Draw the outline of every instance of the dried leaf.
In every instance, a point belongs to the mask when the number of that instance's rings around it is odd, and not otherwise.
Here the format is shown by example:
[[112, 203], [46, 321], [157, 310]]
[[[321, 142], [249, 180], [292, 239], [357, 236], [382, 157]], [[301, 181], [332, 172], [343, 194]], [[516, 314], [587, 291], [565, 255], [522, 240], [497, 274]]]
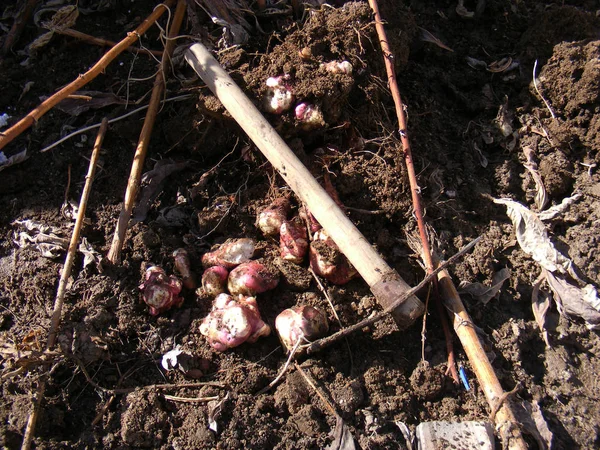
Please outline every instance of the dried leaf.
[[334, 433], [334, 441], [330, 445], [326, 447], [326, 450], [355, 450], [355, 445], [353, 437], [350, 431], [345, 423], [341, 417], [337, 415], [336, 420], [336, 425]]
[[546, 272], [546, 279], [553, 292], [557, 307], [560, 313], [568, 317], [576, 316], [583, 319], [586, 323], [588, 328], [593, 330], [600, 329], [600, 304], [595, 287], [589, 284], [582, 288], [572, 285], [562, 276]]
[[536, 189], [535, 200], [535, 204], [538, 210], [538, 211], [542, 211], [545, 207], [548, 202], [548, 198], [546, 190], [541, 176], [538, 171], [538, 167], [537, 163], [535, 159], [535, 152], [530, 146], [526, 146], [522, 148], [525, 155], [528, 161], [523, 165], [530, 173], [535, 183]]
[[490, 64], [487, 69], [489, 72], [496, 73], [500, 73], [509, 70], [513, 65], [513, 61], [511, 57], [506, 57], [499, 60], [495, 61], [491, 63]]
[[558, 271], [560, 273], [572, 272], [571, 268], [572, 264], [571, 260], [566, 257], [556, 250], [549, 238], [545, 227], [537, 215], [524, 206], [517, 202], [509, 199], [493, 199], [494, 203], [506, 205], [507, 210], [507, 214], [512, 221], [517, 239], [522, 250], [528, 254], [544, 268], [550, 272]]
[[471, 67], [475, 69], [480, 68], [487, 69], [488, 67], [487, 63], [485, 61], [479, 60], [475, 58], [470, 57], [466, 57], [467, 64]]
[[421, 27], [419, 27], [419, 28], [421, 32], [419, 37], [421, 41], [433, 43], [439, 47], [448, 51], [453, 52], [451, 48], [447, 46], [440, 40], [431, 33], [425, 29]]
[[219, 400], [213, 400], [207, 403], [208, 413], [208, 417], [209, 429], [218, 434], [218, 425], [217, 421], [222, 411], [224, 403], [228, 400], [229, 396], [228, 392], [223, 399]]
[[188, 165], [187, 161], [175, 163], [166, 160], [162, 160], [157, 162], [152, 170], [142, 175], [142, 186], [138, 201], [133, 218], [134, 222], [140, 222], [145, 220], [148, 212], [154, 200], [161, 192], [166, 178], [174, 173], [184, 169]]
[[492, 299], [498, 296], [504, 283], [510, 276], [510, 271], [507, 267], [494, 274], [491, 287], [486, 286], [481, 283], [468, 283], [464, 285], [461, 285], [461, 291], [468, 293], [484, 304], [486, 304]]
[[414, 436], [411, 432], [407, 425], [404, 422], [398, 421], [395, 422], [396, 425], [400, 430], [405, 440], [406, 446], [408, 450], [413, 450], [414, 446]]
[[114, 94], [95, 91], [78, 91], [66, 98], [57, 104], [56, 108], [64, 112], [73, 116], [77, 116], [91, 109], [96, 110], [108, 106], [126, 104], [127, 102]]
[[0, 171], [4, 170], [4, 169], [16, 164], [20, 163], [28, 159], [27, 150], [24, 150], [11, 156], [7, 158], [4, 152], [0, 152]]
[[537, 443], [540, 450], [550, 450], [554, 447], [552, 445], [553, 435], [548, 426], [541, 412], [541, 408], [537, 402], [530, 403], [525, 401], [520, 404], [516, 404], [515, 412], [518, 423], [522, 424], [526, 432], [533, 436]]
[[42, 22], [42, 26], [47, 29], [51, 31], [58, 30], [62, 30], [74, 26], [79, 15], [79, 11], [76, 5], [68, 5], [58, 10], [49, 21]]
[[83, 268], [85, 269], [94, 262], [95, 267], [100, 271], [102, 270], [102, 255], [91, 246], [86, 237], [83, 237], [78, 247], [78, 251], [84, 255]]
[[52, 38], [54, 34], [53, 30], [49, 32], [45, 33], [38, 37], [32, 42], [29, 44], [28, 49], [29, 54], [38, 50], [48, 44]]
[[555, 218], [567, 211], [572, 204], [577, 201], [582, 197], [582, 194], [578, 193], [563, 199], [561, 203], [553, 206], [547, 210], [542, 212], [538, 213], [538, 218], [543, 221], [550, 220]]
[[17, 220], [12, 224], [20, 225], [28, 231], [14, 232], [13, 242], [21, 248], [26, 248], [34, 245], [43, 256], [49, 258], [55, 258], [68, 248], [69, 240], [57, 235], [61, 232], [57, 228], [46, 226], [30, 220], [25, 220], [21, 221]]
[[551, 347], [549, 340], [548, 333], [546, 327], [546, 315], [551, 305], [549, 293], [541, 290], [540, 288], [545, 279], [545, 272], [543, 269], [542, 275], [534, 282], [532, 293], [532, 308], [535, 319], [542, 334], [543, 339], [548, 347]]
[[488, 160], [487, 159], [479, 147], [476, 142], [472, 141], [472, 145], [477, 154], [480, 165], [484, 168], [486, 168], [488, 164]]

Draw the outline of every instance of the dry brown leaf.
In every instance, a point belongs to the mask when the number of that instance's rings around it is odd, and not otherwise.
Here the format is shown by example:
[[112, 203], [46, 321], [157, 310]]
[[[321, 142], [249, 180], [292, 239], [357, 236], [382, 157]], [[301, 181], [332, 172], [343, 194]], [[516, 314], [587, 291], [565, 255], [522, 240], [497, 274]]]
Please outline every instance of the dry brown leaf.
[[492, 299], [498, 296], [505, 281], [510, 278], [510, 271], [507, 267], [493, 274], [492, 285], [488, 287], [481, 283], [471, 283], [461, 284], [461, 291], [471, 295], [484, 304], [486, 304]]
[[542, 336], [547, 346], [551, 347], [549, 340], [548, 333], [546, 327], [546, 315], [551, 305], [549, 293], [541, 290], [541, 286], [545, 280], [545, 269], [534, 283], [532, 293], [532, 308], [536, 322], [542, 333]]
[[73, 116], [77, 116], [91, 109], [98, 109], [112, 105], [126, 104], [127, 102], [119, 97], [111, 93], [107, 93], [96, 91], [77, 91], [70, 96], [59, 102], [56, 108], [64, 112]]
[[79, 11], [76, 5], [69, 5], [59, 9], [50, 20], [42, 23], [43, 27], [51, 31], [58, 30], [62, 30], [74, 26], [79, 15]]
[[588, 328], [593, 330], [600, 329], [600, 300], [598, 299], [596, 290], [593, 286], [589, 284], [582, 288], [576, 286], [571, 284], [562, 276], [546, 272], [546, 279], [554, 295], [554, 299], [560, 313], [568, 317], [578, 317], [583, 319], [586, 323]]
[[419, 28], [421, 32], [419, 37], [421, 41], [433, 43], [439, 47], [448, 51], [453, 52], [453, 50], [449, 47], [444, 44], [444, 43], [431, 33], [425, 29], [421, 27], [419, 27]]
[[337, 415], [336, 420], [336, 425], [334, 433], [334, 441], [330, 445], [326, 447], [326, 450], [355, 450], [355, 445], [353, 437], [350, 431], [345, 423], [341, 417]]
[[535, 202], [538, 211], [542, 211], [548, 203], [548, 196], [541, 176], [538, 170], [538, 166], [535, 157], [535, 151], [530, 146], [526, 146], [522, 149], [528, 161], [523, 165], [530, 173], [534, 181], [536, 187]]

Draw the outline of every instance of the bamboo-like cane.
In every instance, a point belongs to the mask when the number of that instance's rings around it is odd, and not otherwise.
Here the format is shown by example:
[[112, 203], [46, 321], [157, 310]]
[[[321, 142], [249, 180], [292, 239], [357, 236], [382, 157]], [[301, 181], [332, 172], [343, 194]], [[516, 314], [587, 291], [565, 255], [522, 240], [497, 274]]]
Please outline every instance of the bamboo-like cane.
[[526, 450], [528, 447], [523, 437], [517, 420], [511, 406], [511, 400], [507, 397], [482, 346], [472, 321], [464, 306], [447, 270], [443, 270], [438, 275], [440, 289], [452, 320], [455, 331], [460, 340], [492, 411], [497, 411], [493, 418], [497, 429], [506, 447], [510, 450]]
[[122, 247], [129, 222], [138, 193], [144, 164], [152, 131], [163, 94], [166, 77], [165, 75], [171, 55], [175, 45], [174, 39], [179, 32], [186, 9], [185, 0], [178, 0], [173, 20], [168, 32], [168, 38], [158, 72], [155, 79], [149, 105], [134, 157], [122, 207], [110, 249], [107, 256], [108, 260], [115, 265], [120, 263]]
[[44, 101], [14, 125], [5, 131], [0, 136], [0, 150], [39, 120], [44, 114], [69, 95], [76, 91], [91, 81], [104, 71], [107, 66], [121, 53], [134, 43], [141, 35], [145, 33], [152, 24], [173, 4], [175, 0], [165, 0], [163, 4], [158, 5], [150, 16], [144, 20], [136, 30], [130, 33], [114, 47], [110, 50], [90, 69], [85, 73], [61, 89]]
[[[91, 157], [84, 187], [81, 197], [77, 216], [61, 275], [52, 313], [51, 322], [47, 340], [46, 349], [49, 350], [56, 344], [56, 338], [60, 322], [66, 289], [67, 281], [70, 276], [79, 243], [80, 234], [91, 189], [98, 159], [103, 140], [108, 127], [108, 119], [104, 118], [96, 138]], [[45, 380], [42, 380], [37, 389], [32, 411], [29, 416], [25, 430], [21, 450], [29, 450], [34, 435], [35, 427], [41, 406], [41, 401], [44, 395], [46, 386]]]
[[[307, 205], [311, 212], [368, 284], [380, 304], [386, 308], [411, 287], [393, 270], [387, 264], [315, 179], [249, 99], [202, 44], [193, 44], [185, 54], [186, 60], [215, 94], [237, 122], [248, 135], [300, 199]], [[391, 313], [400, 329], [404, 329], [423, 313], [423, 305], [418, 298], [413, 295]]]

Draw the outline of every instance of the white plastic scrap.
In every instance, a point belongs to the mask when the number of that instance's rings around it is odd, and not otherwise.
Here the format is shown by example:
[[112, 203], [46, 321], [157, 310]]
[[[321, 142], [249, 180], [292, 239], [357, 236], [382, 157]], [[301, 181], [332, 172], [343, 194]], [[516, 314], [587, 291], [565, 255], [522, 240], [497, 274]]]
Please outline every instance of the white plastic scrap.
[[11, 156], [7, 157], [4, 152], [0, 152], [0, 171], [13, 165], [20, 163], [24, 161], [28, 158], [27, 151], [28, 150], [24, 150]]
[[[6, 127], [8, 124], [8, 119], [10, 119], [10, 117], [7, 113], [3, 113], [1, 114], [0, 115], [0, 128]], [[0, 162], [1, 164], [1, 160]]]
[[178, 345], [176, 348], [168, 352], [163, 355], [161, 364], [163, 368], [167, 371], [173, 370], [173, 369], [177, 368], [178, 364], [178, 356], [183, 353]]

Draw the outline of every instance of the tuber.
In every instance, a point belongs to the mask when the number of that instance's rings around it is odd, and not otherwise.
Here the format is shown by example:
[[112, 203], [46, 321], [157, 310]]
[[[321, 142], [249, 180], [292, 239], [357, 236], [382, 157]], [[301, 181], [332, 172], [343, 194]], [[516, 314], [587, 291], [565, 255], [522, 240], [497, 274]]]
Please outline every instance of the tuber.
[[308, 250], [308, 245], [306, 226], [299, 217], [282, 223], [280, 231], [280, 255], [283, 259], [291, 261], [298, 264], [302, 263]]
[[320, 67], [331, 73], [338, 74], [343, 74], [352, 75], [353, 67], [351, 63], [347, 61], [340, 61], [342, 62], [334, 61], [329, 62], [320, 64]]
[[268, 112], [275, 114], [281, 114], [292, 107], [294, 100], [294, 96], [291, 88], [289, 75], [283, 75], [275, 77], [271, 77], [266, 80], [267, 90], [264, 100], [264, 109]]
[[173, 252], [173, 255], [175, 268], [181, 276], [183, 282], [183, 286], [188, 289], [196, 289], [196, 281], [194, 276], [191, 270], [188, 252], [184, 248], [179, 248]]
[[228, 270], [222, 266], [212, 266], [205, 270], [202, 276], [202, 289], [205, 294], [210, 297], [214, 297], [226, 291], [227, 278], [229, 274]]
[[240, 295], [252, 296], [273, 289], [277, 286], [279, 279], [279, 274], [270, 269], [259, 261], [250, 261], [240, 265], [231, 271], [228, 278], [228, 290], [233, 295]]
[[339, 285], [345, 284], [357, 275], [357, 272], [330, 237], [322, 229], [314, 233], [313, 240], [310, 245], [309, 256], [310, 266], [315, 273], [334, 284]]
[[315, 307], [309, 306], [299, 306], [284, 310], [278, 315], [275, 321], [275, 327], [278, 333], [280, 339], [285, 348], [289, 351], [296, 345], [298, 341], [303, 339], [310, 341], [323, 336], [328, 330], [328, 322], [325, 313]]
[[237, 299], [227, 294], [220, 294], [214, 299], [212, 311], [204, 318], [200, 327], [201, 334], [205, 336], [212, 347], [218, 351], [223, 351], [240, 345], [245, 342], [254, 343], [259, 337], [270, 335], [271, 328], [262, 320], [254, 297], [245, 297], [240, 295]]
[[183, 298], [179, 296], [182, 288], [182, 282], [176, 277], [172, 275], [168, 277], [164, 270], [157, 266], [150, 266], [145, 273], [144, 280], [139, 288], [142, 292], [143, 301], [150, 307], [150, 315], [156, 315], [169, 309], [174, 306], [179, 307], [183, 302]]
[[262, 232], [266, 236], [274, 236], [279, 233], [282, 223], [286, 220], [290, 210], [290, 203], [288, 199], [284, 197], [281, 197], [276, 199], [267, 207], [260, 212], [257, 216], [256, 225]]
[[308, 131], [320, 128], [326, 125], [321, 111], [318, 106], [309, 103], [303, 102], [298, 104], [295, 108], [295, 113], [296, 119], [301, 123], [301, 127], [305, 130]]
[[244, 262], [249, 261], [253, 255], [255, 250], [255, 240], [248, 238], [242, 238], [238, 239], [229, 239], [217, 249], [211, 252], [204, 254], [202, 258], [202, 263], [204, 267], [221, 266], [229, 270]]

